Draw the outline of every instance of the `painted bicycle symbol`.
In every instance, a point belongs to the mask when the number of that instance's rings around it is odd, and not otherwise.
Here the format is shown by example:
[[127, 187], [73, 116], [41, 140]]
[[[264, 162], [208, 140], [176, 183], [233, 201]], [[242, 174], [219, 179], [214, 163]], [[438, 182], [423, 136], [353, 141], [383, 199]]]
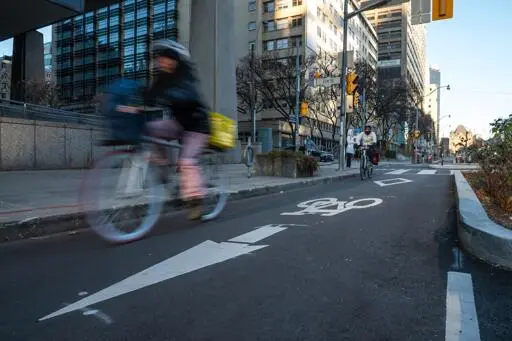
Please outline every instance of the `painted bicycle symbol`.
[[[384, 200], [377, 198], [368, 198], [351, 201], [340, 201], [336, 198], [320, 198], [302, 202], [296, 206], [303, 209], [301, 211], [280, 213], [283, 215], [306, 215], [319, 214], [322, 216], [333, 216], [352, 209], [360, 209], [372, 207], [381, 204]], [[363, 203], [367, 202], [367, 204]]]

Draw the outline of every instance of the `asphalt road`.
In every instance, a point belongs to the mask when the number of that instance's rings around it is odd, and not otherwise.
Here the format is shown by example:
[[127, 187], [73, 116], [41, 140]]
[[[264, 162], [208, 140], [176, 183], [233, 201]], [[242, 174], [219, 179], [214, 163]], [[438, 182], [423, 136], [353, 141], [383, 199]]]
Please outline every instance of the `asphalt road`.
[[[370, 182], [353, 178], [337, 183], [233, 202], [219, 220], [203, 225], [189, 223], [181, 213], [165, 216], [152, 236], [136, 243], [112, 248], [88, 233], [0, 244], [0, 340], [95, 340], [220, 340], [224, 341], [257, 340], [377, 340], [511, 340], [512, 300], [512, 274], [485, 265], [460, 252], [454, 236], [455, 212], [449, 170], [431, 171], [415, 166], [391, 166], [378, 169]], [[318, 198], [335, 198], [318, 203], [296, 206], [301, 203]], [[457, 339], [447, 335], [458, 328], [463, 330]], [[477, 314], [471, 314], [473, 291]], [[453, 304], [461, 306], [462, 313], [457, 316]], [[464, 283], [473, 285], [474, 290], [464, 290]], [[458, 292], [463, 292], [462, 299], [452, 300]], [[307, 215], [296, 214], [305, 209], [310, 211]], [[371, 206], [358, 209], [352, 205]], [[476, 330], [480, 336], [470, 337]], [[370, 198], [378, 200], [357, 201]]]

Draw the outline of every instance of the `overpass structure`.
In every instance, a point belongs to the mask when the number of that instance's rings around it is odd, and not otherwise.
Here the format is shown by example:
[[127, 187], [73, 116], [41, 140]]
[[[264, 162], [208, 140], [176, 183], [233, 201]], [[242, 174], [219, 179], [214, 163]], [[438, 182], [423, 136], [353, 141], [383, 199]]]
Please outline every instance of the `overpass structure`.
[[[178, 4], [179, 16], [178, 30], [179, 40], [188, 46], [198, 66], [199, 75], [203, 94], [211, 109], [231, 117], [236, 120], [236, 82], [235, 73], [236, 69], [235, 34], [233, 29], [235, 25], [234, 6], [234, 0], [176, 0]], [[13, 100], [24, 100], [23, 88], [17, 86], [20, 82], [33, 78], [44, 77], [43, 73], [38, 75], [39, 70], [43, 70], [42, 34], [35, 30], [74, 16], [120, 2], [119, 0], [17, 0], [13, 1], [5, 1], [0, 12], [0, 41], [10, 38], [14, 38], [11, 83], [12, 87], [11, 94]], [[38, 55], [42, 57], [33, 58]]]

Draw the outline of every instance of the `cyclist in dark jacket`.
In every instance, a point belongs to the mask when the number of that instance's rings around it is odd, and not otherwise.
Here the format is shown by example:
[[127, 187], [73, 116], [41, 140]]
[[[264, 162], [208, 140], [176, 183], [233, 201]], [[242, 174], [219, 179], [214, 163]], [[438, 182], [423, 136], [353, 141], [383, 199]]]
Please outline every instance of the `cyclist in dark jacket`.
[[[145, 98], [150, 101], [154, 101], [172, 108], [173, 119], [154, 121], [147, 124], [150, 135], [160, 138], [171, 139], [181, 139], [183, 147], [180, 154], [179, 168], [181, 175], [181, 196], [191, 207], [190, 219], [199, 219], [201, 214], [201, 203], [205, 193], [197, 160], [203, 148], [207, 146], [210, 131], [207, 107], [201, 99], [198, 80], [195, 74], [195, 69], [187, 49], [183, 46], [171, 40], [161, 40], [154, 43], [153, 48], [154, 61], [156, 72], [154, 82], [145, 93]], [[161, 154], [162, 150], [158, 150], [155, 161], [164, 166], [168, 159]]]

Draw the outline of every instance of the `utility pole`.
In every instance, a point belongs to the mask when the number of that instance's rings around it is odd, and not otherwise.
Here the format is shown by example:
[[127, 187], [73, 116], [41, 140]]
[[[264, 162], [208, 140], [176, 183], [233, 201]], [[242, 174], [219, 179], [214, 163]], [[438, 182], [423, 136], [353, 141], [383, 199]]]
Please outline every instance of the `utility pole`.
[[340, 130], [339, 153], [338, 172], [344, 169], [345, 150], [344, 146], [345, 134], [345, 122], [347, 121], [346, 112], [346, 83], [345, 79], [347, 70], [347, 47], [348, 25], [348, 21], [352, 18], [366, 11], [374, 9], [387, 4], [390, 0], [378, 0], [363, 7], [350, 13], [348, 13], [349, 0], [344, 0], [343, 19], [343, 44], [340, 83], [341, 92], [340, 105], [340, 113], [339, 118]]
[[300, 78], [301, 74], [300, 69], [300, 53], [299, 40], [296, 40], [296, 46], [297, 44], [296, 53], [296, 95], [295, 102], [296, 100], [295, 107], [295, 151], [299, 151], [299, 130], [300, 126], [299, 122], [300, 102]]
[[256, 95], [255, 77], [254, 73], [255, 53], [255, 44], [252, 44], [251, 49], [251, 106], [250, 111], [251, 109], [252, 129], [252, 142], [255, 143], [256, 141], [256, 101], [257, 93]]

